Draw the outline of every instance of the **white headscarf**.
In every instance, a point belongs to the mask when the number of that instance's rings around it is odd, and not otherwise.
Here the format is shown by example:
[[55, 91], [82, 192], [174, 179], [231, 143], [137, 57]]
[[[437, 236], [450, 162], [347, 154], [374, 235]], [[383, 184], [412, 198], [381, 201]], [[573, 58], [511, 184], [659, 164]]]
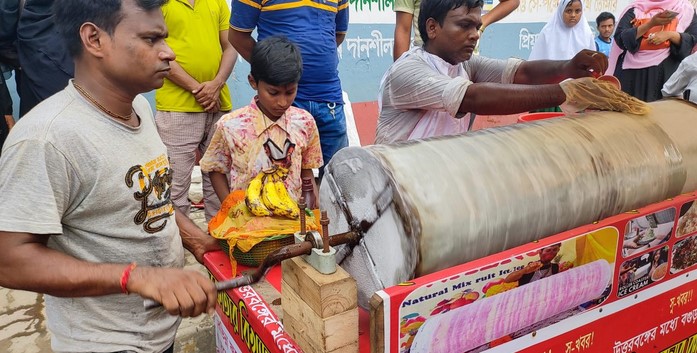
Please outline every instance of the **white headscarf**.
[[[533, 48], [530, 55], [529, 60], [538, 60], [542, 59], [553, 60], [567, 60], [572, 58], [576, 54], [583, 49], [595, 50], [594, 35], [586, 19], [584, 10], [578, 23], [572, 27], [568, 27], [563, 20], [563, 13], [569, 3], [577, 0], [563, 0], [559, 5], [556, 11], [537, 37]], [[583, 9], [583, 0], [579, 0]]]

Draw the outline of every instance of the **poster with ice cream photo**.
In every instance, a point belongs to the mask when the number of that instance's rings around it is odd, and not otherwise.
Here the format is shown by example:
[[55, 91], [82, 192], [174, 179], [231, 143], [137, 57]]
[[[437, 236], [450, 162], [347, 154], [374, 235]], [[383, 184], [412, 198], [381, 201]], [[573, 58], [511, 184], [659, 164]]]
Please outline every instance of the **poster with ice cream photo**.
[[672, 207], [657, 212], [641, 216], [633, 219], [628, 222], [625, 228], [622, 252], [624, 257], [629, 257], [655, 247], [668, 241], [671, 237], [675, 223], [676, 209]]
[[667, 272], [668, 264], [669, 246], [664, 247], [648, 252], [640, 256], [626, 260], [620, 266], [618, 277], [618, 297], [622, 297], [635, 292], [647, 286], [664, 278]]
[[678, 222], [676, 233], [676, 237], [680, 238], [697, 232], [697, 204], [693, 200], [682, 205], [680, 212], [680, 216]]
[[611, 291], [620, 234], [615, 227], [608, 227], [558, 242], [546, 241], [530, 251], [466, 272], [420, 286], [402, 300], [398, 314], [400, 325], [399, 351], [403, 353], [440, 352], [481, 352], [583, 312], [602, 303]]

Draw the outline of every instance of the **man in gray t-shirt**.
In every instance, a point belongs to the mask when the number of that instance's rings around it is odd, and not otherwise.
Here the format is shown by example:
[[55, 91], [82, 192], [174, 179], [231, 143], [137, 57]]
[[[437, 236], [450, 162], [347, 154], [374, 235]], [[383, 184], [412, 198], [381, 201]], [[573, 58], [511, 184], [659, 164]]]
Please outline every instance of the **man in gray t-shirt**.
[[[161, 86], [174, 54], [164, 41], [167, 31], [159, 8], [164, 1], [124, 0], [120, 3], [102, 0], [56, 0], [55, 20], [75, 61], [75, 77], [64, 90], [42, 102], [17, 124], [6, 141], [0, 159], [0, 254], [0, 286], [45, 293], [48, 327], [52, 334], [52, 349], [57, 352], [171, 352], [180, 317], [194, 316], [215, 309], [216, 293], [213, 283], [199, 272], [183, 271], [183, 244], [201, 261], [204, 253], [217, 247], [216, 241], [198, 228], [187, 218], [176, 213], [170, 200], [171, 173], [166, 148], [158, 137], [149, 103], [138, 94]], [[143, 297], [163, 303], [163, 308], [144, 310]]]

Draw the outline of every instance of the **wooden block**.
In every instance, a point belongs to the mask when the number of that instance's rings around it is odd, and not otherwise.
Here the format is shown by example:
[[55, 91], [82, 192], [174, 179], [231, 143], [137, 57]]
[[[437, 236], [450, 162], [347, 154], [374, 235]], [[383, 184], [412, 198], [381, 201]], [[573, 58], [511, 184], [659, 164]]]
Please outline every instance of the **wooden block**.
[[321, 317], [329, 317], [348, 310], [357, 308], [357, 289], [355, 280], [344, 270], [338, 266], [335, 273], [328, 275], [321, 274], [299, 257], [296, 257], [282, 262], [282, 279], [301, 296], [311, 309]]
[[320, 353], [331, 352], [358, 343], [358, 309], [356, 308], [328, 317], [322, 318], [310, 308], [284, 279], [281, 287], [284, 325], [287, 332], [305, 349], [301, 342], [306, 342], [309, 350], [313, 349]]
[[339, 348], [327, 353], [358, 353], [359, 351], [359, 344], [360, 343], [356, 342], [355, 343]]
[[377, 294], [373, 294], [369, 302], [370, 308], [370, 331], [371, 353], [384, 353], [385, 350], [384, 345], [384, 312], [383, 299]]
[[284, 315], [283, 324], [285, 330], [302, 349], [306, 353], [326, 353], [320, 349], [314, 339], [307, 336], [312, 332], [308, 332], [308, 328], [306, 324], [289, 315]]
[[293, 335], [290, 330], [287, 329], [290, 327], [298, 327], [302, 324], [298, 322], [293, 318], [288, 316], [283, 321], [284, 327], [298, 345], [302, 348], [305, 353], [359, 353], [359, 343], [355, 342], [335, 349], [335, 350], [328, 352], [323, 351], [323, 350], [316, 346], [314, 342], [308, 340], [308, 338], [301, 335]]

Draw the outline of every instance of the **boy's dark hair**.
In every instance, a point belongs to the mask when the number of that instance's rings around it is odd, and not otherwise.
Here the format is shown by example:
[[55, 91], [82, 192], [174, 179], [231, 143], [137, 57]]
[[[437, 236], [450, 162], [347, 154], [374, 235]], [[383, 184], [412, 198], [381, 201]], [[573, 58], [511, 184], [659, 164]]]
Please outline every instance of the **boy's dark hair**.
[[302, 74], [302, 59], [300, 51], [296, 45], [284, 36], [272, 36], [260, 41], [254, 46], [251, 56], [251, 75], [257, 83], [261, 81], [274, 86], [280, 86], [299, 82]]
[[609, 19], [612, 19], [614, 24], [616, 20], [613, 14], [609, 12], [602, 12], [597, 16], [596, 21], [596, 26], [599, 26], [601, 22], [605, 21]]
[[428, 42], [428, 35], [426, 29], [426, 22], [429, 18], [433, 18], [442, 26], [448, 12], [462, 6], [472, 9], [483, 6], [483, 0], [422, 0], [420, 7], [420, 11], [418, 19], [418, 27], [421, 38], [424, 44]]
[[[79, 30], [82, 25], [87, 22], [93, 23], [110, 35], [113, 35], [115, 28], [119, 24], [123, 17], [121, 10], [122, 2], [127, 0], [56, 0], [53, 6], [54, 20], [58, 31], [65, 41], [67, 49], [72, 57], [78, 57], [82, 52], [82, 42], [79, 34]], [[165, 4], [169, 0], [129, 0], [134, 2], [137, 6], [146, 11], [158, 8]]]

